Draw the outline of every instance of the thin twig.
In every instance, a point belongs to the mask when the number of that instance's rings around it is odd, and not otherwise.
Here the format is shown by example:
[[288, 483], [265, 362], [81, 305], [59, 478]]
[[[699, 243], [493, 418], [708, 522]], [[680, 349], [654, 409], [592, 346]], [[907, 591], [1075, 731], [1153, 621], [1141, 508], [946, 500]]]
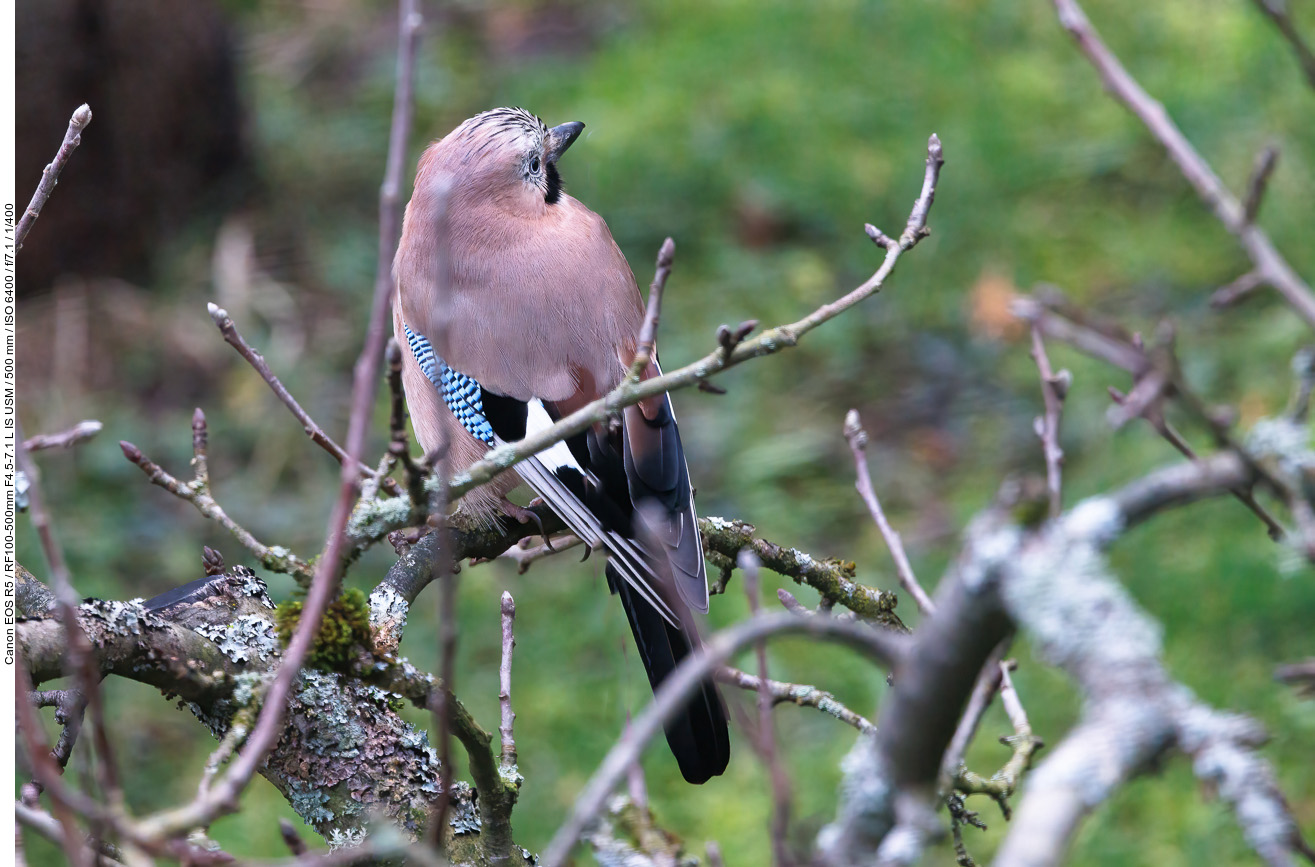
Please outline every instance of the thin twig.
[[1064, 455], [1059, 443], [1059, 428], [1063, 406], [1071, 378], [1067, 370], [1056, 373], [1051, 368], [1039, 327], [1034, 323], [1031, 328], [1032, 347], [1031, 354], [1038, 368], [1045, 410], [1044, 416], [1036, 420], [1036, 433], [1042, 442], [1047, 471], [1047, 487], [1049, 498], [1049, 514], [1052, 519], [1059, 517], [1062, 511], [1061, 471]]
[[645, 315], [638, 338], [637, 350], [629, 372], [629, 380], [638, 382], [654, 357], [655, 347], [656, 331], [659, 320], [663, 290], [670, 275], [674, 259], [675, 247], [673, 239], [668, 236], [661, 246], [658, 254], [654, 279], [650, 286]]
[[735, 653], [767, 637], [790, 634], [809, 635], [841, 642], [863, 653], [882, 666], [893, 666], [906, 645], [901, 636], [872, 629], [867, 625], [820, 617], [803, 618], [788, 612], [761, 616], [737, 624], [711, 636], [702, 647], [689, 654], [658, 688], [652, 701], [634, 721], [627, 735], [615, 744], [577, 799], [569, 817], [557, 831], [545, 851], [540, 862], [545, 867], [562, 867], [583, 831], [603, 807], [608, 795], [624, 777], [647, 743], [661, 730], [666, 720], [675, 714], [705, 679]]
[[1259, 272], [1252, 270], [1216, 290], [1210, 297], [1210, 306], [1215, 309], [1225, 309], [1255, 296], [1256, 291], [1265, 285], [1263, 276]]
[[417, 516], [417, 523], [423, 521], [428, 499], [424, 489], [426, 471], [413, 460], [408, 443], [406, 424], [406, 404], [402, 378], [403, 360], [402, 351], [395, 339], [390, 338], [387, 345], [386, 354], [388, 369], [388, 383], [391, 399], [389, 452], [402, 464], [406, 480], [407, 492]]
[[1244, 207], [1227, 188], [1174, 123], [1162, 105], [1147, 94], [1102, 41], [1076, 0], [1054, 0], [1061, 25], [1073, 36], [1079, 47], [1098, 72], [1107, 90], [1132, 111], [1163, 146], [1201, 198], [1229, 232], [1235, 235], [1266, 283], [1273, 286], [1308, 325], [1315, 327], [1315, 295], [1274, 246], [1266, 233], [1253, 223], [1247, 221]]
[[501, 598], [501, 617], [502, 651], [499, 671], [500, 679], [499, 701], [500, 707], [500, 728], [501, 762], [504, 773], [513, 771], [517, 764], [517, 754], [513, 730], [515, 716], [511, 701], [511, 670], [513, 651], [516, 642], [514, 635], [515, 603], [511, 594], [505, 590]]
[[[302, 425], [307, 436], [342, 464], [348, 455], [307, 413], [273, 372], [262, 355], [250, 346], [241, 335], [226, 310], [213, 303], [207, 303], [207, 311], [225, 340], [244, 358], [266, 383], [272, 391]], [[356, 461], [362, 478], [375, 478], [375, 470], [360, 461]], [[393, 495], [400, 491], [392, 479], [383, 479], [382, 484]]]
[[52, 434], [37, 434], [26, 440], [22, 445], [29, 453], [44, 450], [58, 448], [66, 449], [93, 438], [103, 429], [102, 423], [96, 420], [84, 420], [65, 430]]
[[[1171, 357], [1164, 357], [1163, 362], [1173, 369], [1171, 373], [1158, 370], [1143, 346], [1135, 345], [1109, 329], [1099, 330], [1093, 322], [1075, 320], [1060, 297], [1051, 291], [1049, 298], [1025, 297], [1017, 299], [1013, 308], [1016, 314], [1035, 325], [1046, 336], [1067, 343], [1085, 354], [1132, 373], [1141, 389], [1141, 395], [1136, 402], [1141, 406], [1141, 415], [1175, 448], [1193, 461], [1200, 458], [1185, 440], [1164, 418], [1157, 405], [1146, 397], [1152, 391], [1158, 398], [1169, 386], [1182, 399], [1190, 411], [1214, 430], [1217, 422], [1204, 409], [1204, 405], [1186, 385]], [[1250, 489], [1240, 488], [1232, 493], [1263, 522], [1271, 538], [1277, 540], [1284, 538], [1285, 529], [1255, 498]], [[1112, 389], [1111, 395], [1123, 410], [1115, 420], [1125, 418], [1131, 396]], [[1226, 437], [1226, 448], [1235, 445]]]
[[[773, 803], [771, 827], [771, 839], [774, 863], [780, 867], [794, 862], [788, 847], [788, 834], [791, 809], [790, 793], [791, 785], [780, 759], [777, 747], [773, 715], [774, 699], [771, 688], [767, 661], [766, 638], [755, 643], [755, 653], [758, 670], [758, 726], [757, 749], [769, 771]], [[757, 618], [762, 612], [761, 599], [760, 563], [751, 550], [740, 551], [737, 564], [744, 574], [744, 584], [751, 614]]]
[[1009, 639], [996, 647], [986, 661], [952, 738], [945, 751], [942, 767], [942, 780], [947, 783], [958, 773], [968, 747], [972, 741], [983, 717], [1000, 687], [1002, 672], [1001, 664]]
[[[63, 829], [58, 820], [48, 813], [18, 801], [14, 804], [15, 818], [20, 825], [30, 829], [49, 841], [59, 844], [63, 843]], [[88, 845], [85, 857], [104, 867], [114, 867], [122, 862], [122, 855], [118, 848], [109, 843], [101, 842], [96, 845], [96, 851], [91, 851]]]
[[1011, 819], [1011, 810], [1008, 800], [1015, 792], [1022, 774], [1029, 768], [1035, 755], [1044, 745], [1043, 740], [1034, 735], [1026, 713], [1013, 685], [1010, 672], [1014, 662], [1007, 660], [997, 663], [1001, 702], [1014, 730], [1014, 734], [1000, 738], [1001, 742], [1013, 749], [1012, 755], [1002, 768], [988, 779], [961, 769], [954, 779], [954, 789], [963, 794], [985, 794], [995, 800], [1006, 820]]
[[[582, 545], [582, 540], [571, 534], [555, 537], [550, 541], [545, 539], [541, 544], [524, 547], [520, 544], [513, 545], [497, 556], [517, 562], [517, 574], [524, 574], [534, 562]], [[531, 541], [532, 537], [528, 537], [521, 542]]]
[[1311, 87], [1315, 89], [1315, 53], [1297, 29], [1291, 15], [1287, 0], [1253, 0], [1257, 8], [1273, 22], [1284, 38], [1288, 41], [1307, 80]]
[[295, 826], [287, 819], [280, 816], [279, 823], [280, 836], [294, 856], [300, 856], [307, 852], [308, 848], [305, 842], [297, 832]]
[[899, 535], [888, 522], [872, 484], [865, 453], [868, 438], [856, 409], [851, 409], [845, 417], [844, 433], [852, 452], [856, 469], [856, 487], [888, 547], [895, 563], [898, 578], [902, 587], [914, 600], [923, 615], [929, 614], [933, 607], [932, 601], [920, 584], [911, 566]]
[[15, 229], [15, 244], [17, 249], [21, 250], [23, 243], [58, 182], [59, 176], [72, 153], [81, 144], [81, 133], [92, 120], [92, 113], [87, 103], [74, 110], [62, 142], [53, 160], [44, 168], [41, 181]]
[[1279, 147], [1272, 143], [1267, 145], [1257, 154], [1246, 190], [1243, 219], [1248, 224], [1253, 223], [1258, 213], [1271, 176], [1277, 164], [1280, 153]]
[[861, 732], [870, 734], [876, 730], [872, 722], [838, 701], [833, 694], [812, 685], [769, 680], [764, 684], [761, 678], [730, 666], [722, 666], [713, 673], [717, 681], [733, 685], [752, 692], [759, 692], [765, 689], [774, 705], [788, 703], [804, 707], [811, 707], [829, 715]]

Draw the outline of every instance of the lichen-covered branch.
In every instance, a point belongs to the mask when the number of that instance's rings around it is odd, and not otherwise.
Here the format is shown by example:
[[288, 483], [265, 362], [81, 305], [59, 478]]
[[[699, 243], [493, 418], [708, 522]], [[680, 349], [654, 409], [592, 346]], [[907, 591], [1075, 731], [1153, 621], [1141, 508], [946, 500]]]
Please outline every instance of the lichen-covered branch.
[[[865, 734], [875, 733], [875, 725], [837, 700], [833, 694], [810, 684], [789, 683], [768, 679], [765, 689], [774, 705], [789, 703], [804, 707], [811, 707], [825, 713]], [[714, 678], [720, 682], [727, 683], [752, 692], [759, 692], [764, 689], [761, 678], [729, 666], [724, 666], [714, 671]]]
[[[401, 662], [371, 667], [370, 679], [306, 668], [298, 674], [289, 705], [289, 723], [261, 772], [282, 792], [296, 811], [331, 843], [347, 846], [364, 838], [370, 813], [384, 814], [407, 839], [419, 840], [438, 790], [438, 769], [426, 736], [396, 715], [403, 696], [428, 701], [434, 682]], [[281, 660], [270, 605], [262, 582], [241, 566], [228, 573], [205, 580], [164, 608], [149, 611], [139, 602], [86, 601], [78, 609], [79, 622], [90, 640], [102, 672], [149, 684], [183, 700], [216, 737], [228, 741], [237, 726], [251, 727], [263, 688]], [[36, 684], [62, 675], [63, 626], [57, 618], [47, 617], [18, 624], [19, 648]], [[447, 837], [457, 863], [471, 862], [487, 843], [481, 832], [480, 808], [472, 791], [461, 783], [453, 787]], [[483, 749], [497, 778], [487, 735], [455, 700], [449, 705], [464, 716], [453, 731], [482, 734]], [[130, 839], [151, 840], [154, 824], [150, 819], [124, 825]]]
[[829, 602], [842, 605], [862, 618], [902, 631], [908, 631], [894, 611], [898, 598], [893, 594], [855, 582], [856, 565], [852, 562], [835, 559], [820, 560], [798, 549], [782, 547], [757, 536], [755, 527], [743, 521], [710, 517], [699, 520], [705, 551], [733, 562], [741, 551], [750, 549], [767, 569], [793, 579], [796, 583], [811, 587]]

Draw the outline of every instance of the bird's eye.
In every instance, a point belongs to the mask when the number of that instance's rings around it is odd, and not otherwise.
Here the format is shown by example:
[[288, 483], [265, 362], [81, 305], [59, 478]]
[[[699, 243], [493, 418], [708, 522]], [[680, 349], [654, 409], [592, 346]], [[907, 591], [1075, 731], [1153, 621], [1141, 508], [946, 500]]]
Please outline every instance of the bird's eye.
[[536, 155], [532, 159], [529, 166], [530, 172], [534, 174], [540, 173], [541, 165], [540, 157]]

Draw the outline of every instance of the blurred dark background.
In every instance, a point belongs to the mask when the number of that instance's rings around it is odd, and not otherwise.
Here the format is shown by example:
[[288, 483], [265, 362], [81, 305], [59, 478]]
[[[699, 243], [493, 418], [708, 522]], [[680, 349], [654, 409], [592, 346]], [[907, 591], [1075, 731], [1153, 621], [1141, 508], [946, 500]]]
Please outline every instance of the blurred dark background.
[[[724, 376], [725, 397], [687, 391], [676, 397], [702, 514], [745, 518], [779, 543], [857, 560], [863, 581], [893, 588], [889, 559], [852, 488], [852, 466], [840, 429], [845, 409], [858, 407], [871, 433], [874, 481], [928, 585], [955, 552], [959, 530], [1009, 472], [1043, 469], [1031, 423], [1040, 406], [1036, 374], [1008, 300], [1042, 280], [1139, 331], [1172, 316], [1189, 379], [1211, 400], [1238, 406], [1243, 428], [1284, 405], [1290, 355], [1310, 337], [1298, 319], [1267, 294], [1223, 315], [1208, 309], [1210, 291], [1248, 270], [1248, 262], [1141, 126], [1106, 96], [1043, 0], [928, 0], [924, 3], [464, 0], [427, 3], [410, 159], [466, 117], [494, 105], [522, 104], [551, 123], [581, 119], [588, 127], [561, 167], [569, 190], [604, 216], [644, 286], [663, 236], [678, 243], [660, 331], [664, 362], [677, 366], [708, 350], [718, 323], [790, 321], [865, 279], [880, 261], [861, 225], [898, 230], [919, 187], [927, 135], [940, 134], [947, 159], [927, 241], [902, 261], [884, 292], [781, 355]], [[340, 435], [375, 269], [377, 210], [395, 76], [396, 6], [384, 0], [19, 0], [18, 191], [29, 196], [77, 104], [89, 102], [96, 116], [20, 256], [19, 411], [28, 435], [98, 417], [106, 431], [76, 451], [37, 456], [81, 594], [143, 597], [199, 576], [201, 544], [250, 562], [232, 538], [156, 487], [123, 459], [115, 442], [129, 439], [176, 474], [188, 475], [190, 412], [200, 405], [211, 419], [211, 469], [219, 502], [262, 540], [313, 556], [321, 542], [337, 470], [214, 330], [204, 304], [219, 302], [320, 424]], [[1164, 625], [1169, 668], [1207, 700], [1257, 716], [1274, 735], [1267, 751], [1305, 829], [1315, 829], [1315, 705], [1272, 683], [1274, 664], [1311, 653], [1315, 576], [1270, 543], [1252, 515], [1230, 500], [1167, 515], [1121, 542], [1112, 559], [1131, 591]], [[497, 596], [509, 588], [519, 602], [516, 692], [524, 791], [516, 815], [517, 842], [539, 849], [624, 723], [649, 697], [620, 609], [607, 595], [598, 565], [565, 557], [520, 575], [503, 562], [463, 571], [458, 693], [488, 726], [496, 719]], [[1295, 268], [1313, 278], [1314, 102], [1282, 40], [1246, 0], [1110, 2], [1088, 9], [1109, 43], [1236, 191], [1266, 142], [1284, 150], [1260, 219]], [[1203, 797], [1182, 760], [1122, 791], [1081, 833], [1074, 864], [1227, 864], [1253, 861], [1225, 808]], [[701, 853], [703, 840], [719, 839], [731, 865], [767, 863], [768, 785], [742, 736], [726, 778], [689, 789], [661, 749], [645, 762], [657, 816]], [[149, 810], [190, 797], [213, 741], [195, 721], [146, 688], [114, 680], [109, 686], [133, 809]], [[1067, 503], [1176, 458], [1149, 429], [1108, 430], [1106, 385], [1127, 386], [1125, 377], [1054, 346], [1051, 359], [1076, 375], [1064, 421]], [[839, 764], [854, 732], [817, 712], [781, 707], [801, 841], [832, 816]], [[770, 652], [776, 676], [818, 683], [864, 714], [873, 712], [883, 678], [844, 652], [788, 641]], [[1038, 733], [1055, 744], [1079, 711], [1073, 688], [1020, 647], [1019, 686]], [[261, 780], [238, 815], [215, 824], [214, 836], [237, 855], [280, 852], [274, 816], [292, 813]], [[418, 666], [436, 666], [432, 600], [414, 614], [404, 650]], [[969, 761], [986, 774], [1006, 759], [1004, 716], [992, 712]], [[739, 581], [712, 607], [714, 625], [746, 615]], [[986, 858], [1005, 823], [983, 802], [989, 832], [968, 835], [973, 854]], [[390, 562], [379, 550], [354, 567], [349, 582], [370, 587]], [[40, 573], [40, 552], [23, 524], [19, 559]], [[1298, 2], [1299, 26], [1315, 35], [1315, 6]], [[34, 864], [60, 857], [33, 843]], [[372, 444], [383, 452], [384, 403]], [[267, 575], [278, 598], [291, 582]]]

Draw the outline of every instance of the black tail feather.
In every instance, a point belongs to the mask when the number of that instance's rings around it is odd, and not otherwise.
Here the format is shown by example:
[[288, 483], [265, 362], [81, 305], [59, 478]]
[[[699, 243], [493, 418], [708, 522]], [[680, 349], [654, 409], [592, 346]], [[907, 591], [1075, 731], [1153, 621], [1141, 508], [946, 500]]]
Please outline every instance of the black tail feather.
[[[725, 771], [729, 758], [729, 737], [726, 710], [715, 684], [709, 679], [694, 693], [686, 707], [665, 726], [667, 741], [685, 779], [690, 783], [701, 784]], [[620, 597], [651, 686], [654, 691], [694, 647], [690, 634], [667, 623], [652, 605], [636, 593], [609, 562], [606, 570], [610, 588]]]

